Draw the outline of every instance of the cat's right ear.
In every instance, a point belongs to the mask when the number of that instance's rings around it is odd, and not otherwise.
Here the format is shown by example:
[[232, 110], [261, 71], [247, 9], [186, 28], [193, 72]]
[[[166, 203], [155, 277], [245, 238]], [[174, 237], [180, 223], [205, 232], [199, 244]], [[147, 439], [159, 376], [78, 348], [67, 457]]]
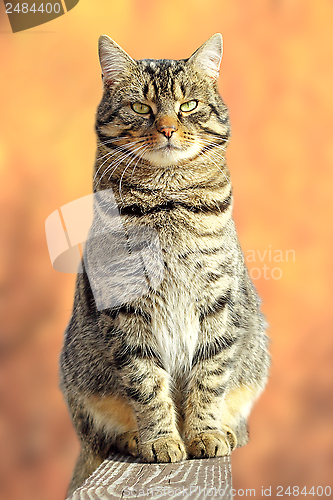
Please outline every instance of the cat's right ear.
[[119, 45], [106, 35], [102, 35], [99, 39], [99, 56], [103, 80], [104, 84], [112, 85], [118, 82], [124, 74], [131, 72], [136, 63]]
[[215, 81], [219, 78], [219, 71], [223, 50], [223, 41], [221, 33], [216, 33], [192, 54], [187, 63], [198, 67], [211, 78]]

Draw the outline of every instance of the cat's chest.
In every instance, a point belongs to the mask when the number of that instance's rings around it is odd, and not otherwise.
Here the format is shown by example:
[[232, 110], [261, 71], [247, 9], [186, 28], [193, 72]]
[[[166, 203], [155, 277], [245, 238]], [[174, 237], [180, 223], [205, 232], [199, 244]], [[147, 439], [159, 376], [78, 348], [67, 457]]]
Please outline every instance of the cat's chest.
[[[200, 340], [200, 309], [203, 303], [217, 293], [219, 281], [210, 279], [209, 274], [218, 278], [225, 253], [210, 251], [221, 246], [221, 236], [205, 235], [200, 230], [198, 235], [194, 230], [195, 222], [177, 218], [175, 214], [161, 213], [153, 222], [159, 221], [153, 226], [157, 233], [160, 249], [160, 255], [163, 262], [163, 276], [153, 297], [151, 306], [152, 330], [155, 340], [167, 371], [172, 375], [186, 375], [190, 370], [194, 354]], [[204, 224], [209, 228], [209, 217]]]
[[190, 369], [193, 356], [197, 345], [199, 332], [199, 316], [188, 292], [180, 287], [179, 289], [171, 289], [165, 290], [161, 301], [154, 306], [152, 313], [152, 329], [154, 337], [164, 364], [168, 372], [172, 375], [186, 374]]
[[190, 369], [194, 353], [198, 343], [200, 328], [199, 318], [200, 312], [198, 307], [199, 299], [203, 294], [201, 278], [197, 271], [194, 261], [189, 262], [181, 258], [175, 249], [170, 248], [164, 255], [165, 261], [165, 270], [164, 277], [158, 292], [158, 297], [154, 303], [152, 314], [152, 328], [156, 343], [168, 372], [172, 375], [186, 374]]

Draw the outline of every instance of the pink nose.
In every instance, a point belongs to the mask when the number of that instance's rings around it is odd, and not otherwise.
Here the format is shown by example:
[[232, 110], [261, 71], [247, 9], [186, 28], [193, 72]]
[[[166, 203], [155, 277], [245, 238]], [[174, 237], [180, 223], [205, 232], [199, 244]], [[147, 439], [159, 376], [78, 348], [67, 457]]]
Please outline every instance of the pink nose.
[[167, 138], [169, 139], [172, 135], [177, 129], [177, 124], [176, 120], [171, 117], [167, 116], [164, 117], [159, 119], [156, 124], [156, 129], [161, 133]]
[[166, 136], [164, 137], [170, 138], [172, 135], [174, 131], [175, 133], [176, 127], [172, 126], [173, 127], [165, 127], [167, 126], [159, 128], [159, 132], [160, 132]]

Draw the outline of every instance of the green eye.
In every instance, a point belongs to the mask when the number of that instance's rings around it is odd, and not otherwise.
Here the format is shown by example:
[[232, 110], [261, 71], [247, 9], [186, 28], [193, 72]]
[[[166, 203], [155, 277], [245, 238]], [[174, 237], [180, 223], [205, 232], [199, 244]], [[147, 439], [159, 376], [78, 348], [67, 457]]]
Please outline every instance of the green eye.
[[141, 114], [146, 114], [150, 113], [151, 109], [149, 106], [138, 102], [133, 104], [132, 103], [132, 108], [136, 113]]
[[198, 103], [196, 100], [193, 100], [186, 102], [182, 104], [181, 105], [180, 107], [181, 111], [185, 112], [189, 112], [193, 110], [197, 107]]

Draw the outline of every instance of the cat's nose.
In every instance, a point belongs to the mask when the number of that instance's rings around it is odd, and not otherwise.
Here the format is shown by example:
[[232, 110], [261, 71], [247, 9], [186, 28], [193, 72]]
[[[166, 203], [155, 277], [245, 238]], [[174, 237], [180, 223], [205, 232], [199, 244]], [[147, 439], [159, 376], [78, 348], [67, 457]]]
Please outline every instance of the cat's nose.
[[163, 118], [158, 120], [156, 124], [156, 129], [161, 133], [167, 138], [169, 139], [172, 135], [177, 129], [177, 124], [175, 120], [173, 118], [169, 117], [165, 117]]
[[172, 127], [163, 127], [158, 131], [165, 135], [165, 137], [170, 138], [172, 135], [174, 131], [175, 133], [176, 128], [174, 126]]

